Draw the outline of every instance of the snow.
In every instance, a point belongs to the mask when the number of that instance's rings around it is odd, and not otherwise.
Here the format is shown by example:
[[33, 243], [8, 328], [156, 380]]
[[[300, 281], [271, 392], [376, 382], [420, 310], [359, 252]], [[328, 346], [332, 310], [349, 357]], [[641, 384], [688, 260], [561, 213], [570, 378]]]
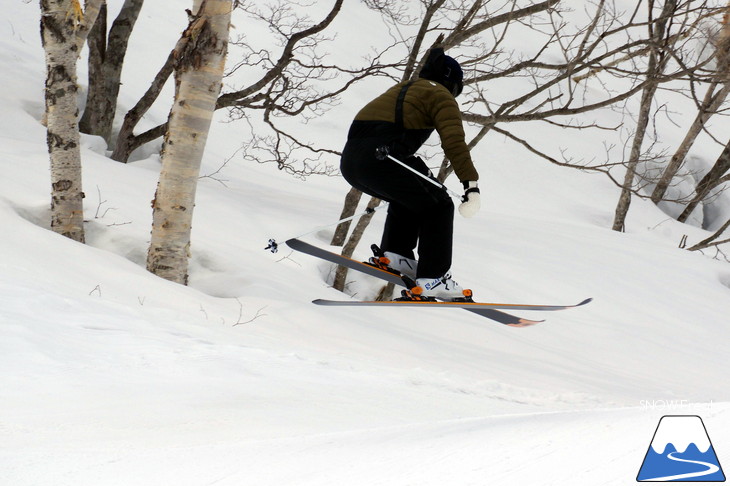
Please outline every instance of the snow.
[[[454, 276], [481, 300], [569, 305], [593, 296], [589, 306], [553, 313], [518, 313], [547, 322], [526, 329], [513, 329], [461, 311], [444, 310], [320, 308], [309, 303], [313, 298], [347, 298], [330, 288], [331, 266], [284, 248], [276, 255], [263, 251], [269, 237], [281, 241], [337, 219], [348, 185], [339, 177], [312, 177], [305, 182], [234, 156], [249, 129], [219, 116], [209, 139], [202, 174], [211, 174], [233, 156], [218, 177], [200, 179], [194, 222], [189, 288], [153, 277], [144, 268], [159, 161], [154, 149], [143, 150], [126, 166], [107, 159], [103, 141], [86, 135], [82, 138], [88, 245], [78, 244], [48, 231], [49, 173], [42, 116], [44, 67], [38, 32], [38, 4], [18, 1], [0, 27], [0, 104], [5, 109], [0, 121], [0, 225], [0, 485], [397, 485], [632, 484], [662, 415], [701, 415], [721, 464], [730, 464], [730, 393], [726, 384], [730, 366], [726, 358], [730, 335], [730, 266], [724, 261], [676, 247], [684, 234], [694, 243], [710, 233], [672, 220], [648, 201], [634, 200], [624, 233], [609, 231], [619, 189], [605, 177], [552, 166], [494, 134], [474, 150], [483, 186], [483, 211], [472, 220], [456, 219]], [[125, 65], [121, 116], [142, 92], [184, 25], [184, 14], [148, 1], [130, 45], [144, 54]], [[326, 119], [312, 122], [308, 136], [339, 148], [352, 114], [388, 83], [381, 79], [352, 93]], [[557, 127], [543, 128], [530, 139], [547, 147], [602, 151], [607, 132], [564, 135]], [[350, 274], [349, 292], [363, 298], [380, 285], [369, 277]], [[374, 25], [348, 29], [346, 39], [378, 39]], [[363, 241], [377, 243], [384, 219], [379, 213]], [[144, 123], [163, 121], [169, 108], [161, 101]], [[326, 248], [332, 228], [304, 237]], [[717, 157], [706, 145], [696, 156]], [[367, 258], [366, 244], [354, 256]], [[312, 6], [313, 19], [325, 8]]]

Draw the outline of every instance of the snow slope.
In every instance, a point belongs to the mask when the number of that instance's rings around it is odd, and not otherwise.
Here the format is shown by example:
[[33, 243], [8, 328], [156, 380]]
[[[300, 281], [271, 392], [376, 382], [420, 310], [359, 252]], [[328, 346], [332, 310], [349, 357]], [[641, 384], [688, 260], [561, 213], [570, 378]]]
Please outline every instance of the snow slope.
[[[143, 269], [160, 160], [153, 149], [137, 154], [133, 163], [122, 165], [105, 158], [105, 144], [94, 136], [82, 138], [88, 245], [80, 245], [47, 231], [49, 184], [42, 113], [43, 59], [37, 32], [38, 4], [17, 2], [0, 28], [0, 104], [5, 110], [0, 125], [0, 226], [0, 485], [305, 485], [632, 484], [662, 414], [701, 414], [721, 464], [730, 464], [730, 392], [726, 386], [730, 337], [730, 265], [676, 248], [682, 234], [697, 242], [708, 233], [670, 220], [651, 204], [635, 200], [623, 235], [609, 230], [618, 190], [606, 178], [552, 167], [494, 135], [474, 151], [483, 179], [484, 210], [473, 220], [456, 219], [454, 274], [482, 300], [564, 304], [595, 297], [588, 307], [557, 313], [521, 313], [547, 322], [527, 329], [508, 328], [464, 312], [389, 309], [353, 310], [312, 306], [312, 298], [344, 298], [327, 285], [331, 267], [283, 248], [276, 256], [262, 250], [269, 238], [284, 239], [337, 219], [348, 186], [340, 177], [293, 180], [270, 166], [245, 163], [235, 156], [220, 174], [226, 185], [207, 177], [200, 181], [194, 224], [190, 288], [155, 279]], [[134, 103], [182, 28], [185, 14], [148, 1], [130, 46], [145, 53], [125, 66], [122, 109]], [[312, 122], [312, 138], [344, 140], [343, 128], [362, 103], [385, 86], [383, 79], [349, 95], [329, 118]], [[202, 173], [211, 174], [236, 152], [247, 129], [225, 122], [222, 113], [211, 134]], [[602, 138], [575, 140], [543, 127], [543, 142], [588, 149], [602, 145]], [[364, 296], [378, 288], [373, 278], [351, 275], [350, 293]], [[344, 37], [373, 39], [377, 25], [352, 27], [342, 18]], [[161, 101], [145, 122], [163, 121], [168, 109]], [[383, 214], [369, 228], [366, 240], [378, 241]], [[327, 245], [331, 229], [306, 237], [312, 243]], [[349, 16], [368, 15], [357, 5]], [[365, 244], [356, 256], [367, 257]]]

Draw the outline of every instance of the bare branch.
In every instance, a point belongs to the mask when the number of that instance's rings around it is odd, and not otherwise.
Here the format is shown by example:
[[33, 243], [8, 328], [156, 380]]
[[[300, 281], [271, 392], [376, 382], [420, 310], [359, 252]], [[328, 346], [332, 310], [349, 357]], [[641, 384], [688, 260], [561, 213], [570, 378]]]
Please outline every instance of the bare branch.
[[305, 29], [290, 36], [282, 52], [280, 57], [273, 67], [267, 71], [263, 77], [245, 89], [224, 94], [219, 97], [216, 109], [234, 105], [239, 101], [257, 92], [262, 89], [268, 84], [281, 75], [284, 70], [292, 60], [295, 47], [301, 40], [314, 35], [322, 31], [329, 26], [339, 12], [342, 6], [343, 0], [336, 0], [334, 6], [325, 18], [319, 23], [309, 28]]
[[442, 42], [445, 50], [463, 43], [464, 41], [498, 25], [517, 20], [540, 12], [545, 11], [558, 4], [560, 0], [548, 0], [521, 9], [513, 10], [507, 13], [488, 18], [465, 30], [461, 30], [454, 29], [451, 34]]
[[723, 244], [730, 243], [730, 239], [716, 241], [730, 226], [730, 219], [722, 225], [714, 234], [687, 249], [690, 251], [696, 251], [715, 246], [715, 247]]

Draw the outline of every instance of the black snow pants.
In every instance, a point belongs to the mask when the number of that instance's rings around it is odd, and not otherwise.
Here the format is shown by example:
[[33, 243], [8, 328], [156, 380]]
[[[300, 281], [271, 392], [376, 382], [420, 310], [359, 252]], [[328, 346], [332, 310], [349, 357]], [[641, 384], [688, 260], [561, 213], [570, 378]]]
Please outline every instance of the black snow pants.
[[[432, 184], [389, 159], [379, 160], [376, 156], [376, 149], [384, 144], [382, 138], [349, 138], [343, 151], [340, 168], [343, 176], [354, 188], [390, 203], [380, 247], [384, 251], [390, 251], [409, 258], [415, 258], [414, 249], [418, 248], [417, 278], [439, 278], [449, 271], [452, 261], [452, 250], [454, 205], [446, 190]], [[419, 157], [411, 156], [404, 159], [396, 156], [400, 160], [423, 174], [429, 174], [427, 166]]]

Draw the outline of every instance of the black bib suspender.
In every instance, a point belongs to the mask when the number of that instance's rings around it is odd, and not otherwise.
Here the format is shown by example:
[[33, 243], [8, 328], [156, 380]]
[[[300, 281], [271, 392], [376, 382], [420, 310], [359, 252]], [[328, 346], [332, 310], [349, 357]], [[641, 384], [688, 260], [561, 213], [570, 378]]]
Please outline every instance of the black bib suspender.
[[414, 81], [410, 81], [402, 87], [400, 91], [396, 101], [395, 114], [395, 122], [396, 126], [401, 133], [405, 135], [404, 119], [403, 110], [404, 101], [408, 88], [412, 85]]

